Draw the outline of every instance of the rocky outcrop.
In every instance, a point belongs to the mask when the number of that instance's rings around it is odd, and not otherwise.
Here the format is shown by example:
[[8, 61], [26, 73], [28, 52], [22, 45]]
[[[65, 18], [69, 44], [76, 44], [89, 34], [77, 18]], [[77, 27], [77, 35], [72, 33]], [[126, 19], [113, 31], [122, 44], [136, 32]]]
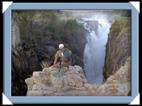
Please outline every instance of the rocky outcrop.
[[108, 40], [106, 48], [106, 56], [105, 60], [104, 75], [105, 79], [107, 79], [110, 75], [114, 73], [123, 65], [124, 65], [124, 64], [126, 60], [130, 55], [130, 39], [131, 41], [130, 32], [131, 34], [130, 28], [131, 24], [130, 26], [130, 18], [128, 17], [120, 17], [122, 18], [115, 20], [110, 29], [110, 32], [108, 36]]
[[[59, 68], [57, 68], [52, 66], [48, 68], [44, 68], [42, 71], [38, 72], [34, 72], [32, 77], [27, 79], [26, 78], [26, 82], [28, 86], [28, 90], [27, 95], [77, 95], [77, 93], [80, 93], [75, 91], [82, 89], [83, 90], [85, 89], [82, 88], [87, 81], [84, 76], [82, 68], [78, 66], [69, 66], [69, 69], [68, 69], [65, 67], [61, 68], [59, 73]], [[76, 92], [76, 93], [74, 93], [72, 92]]]
[[131, 70], [130, 67], [130, 57], [126, 59], [126, 61], [123, 66], [120, 67], [116, 72], [116, 73], [110, 76], [103, 85], [100, 86], [98, 90], [100, 93], [99, 95], [107, 95], [105, 96], [112, 95], [110, 96], [118, 95], [122, 95], [126, 96], [129, 95], [130, 89], [131, 91], [130, 78], [131, 78], [130, 71]]
[[125, 64], [113, 75], [109, 77], [105, 83], [101, 85], [89, 84], [86, 79], [84, 75], [83, 71], [81, 67], [76, 65], [74, 66], [69, 66], [69, 70], [65, 67], [61, 68], [60, 72], [59, 70], [60, 69], [52, 66], [48, 68], [45, 68], [41, 71], [37, 72], [33, 72], [33, 73], [32, 77], [26, 79], [25, 81], [28, 87], [27, 97], [28, 96], [47, 96], [45, 95], [52, 96], [88, 96], [95, 95], [97, 96], [102, 95], [106, 96], [115, 95], [119, 95], [124, 96], [128, 95], [128, 94], [130, 90], [130, 58], [128, 58]]

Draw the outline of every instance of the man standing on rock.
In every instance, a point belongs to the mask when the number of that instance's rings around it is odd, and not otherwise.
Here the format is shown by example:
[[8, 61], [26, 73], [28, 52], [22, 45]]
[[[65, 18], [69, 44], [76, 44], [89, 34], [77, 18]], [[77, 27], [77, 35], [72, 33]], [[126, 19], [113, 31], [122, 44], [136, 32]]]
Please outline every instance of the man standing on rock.
[[64, 44], [59, 44], [59, 50], [56, 52], [54, 62], [54, 66], [58, 67], [62, 68], [60, 67], [65, 67], [69, 68], [69, 64], [70, 66], [72, 62], [72, 54], [71, 50], [70, 50], [66, 48], [64, 48]]

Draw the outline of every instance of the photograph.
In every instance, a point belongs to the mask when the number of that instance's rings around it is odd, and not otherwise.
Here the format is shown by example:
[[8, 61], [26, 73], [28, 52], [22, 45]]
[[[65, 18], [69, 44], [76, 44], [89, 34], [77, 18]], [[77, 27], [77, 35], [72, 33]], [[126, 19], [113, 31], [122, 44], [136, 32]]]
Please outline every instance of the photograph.
[[131, 43], [131, 11], [127, 10], [12, 10], [11, 26], [12, 62], [12, 89], [12, 95], [25, 96], [127, 96], [131, 95], [131, 77], [130, 73], [131, 69], [130, 65], [131, 57]]
[[25, 3], [17, 3], [8, 1], [10, 2], [3, 2], [3, 8], [2, 12], [3, 18], [3, 54], [4, 52], [3, 61], [3, 81], [2, 104], [63, 104], [79, 104], [77, 103], [86, 104], [139, 104], [140, 95], [139, 90], [139, 52], [139, 24], [140, 2], [116, 3]]

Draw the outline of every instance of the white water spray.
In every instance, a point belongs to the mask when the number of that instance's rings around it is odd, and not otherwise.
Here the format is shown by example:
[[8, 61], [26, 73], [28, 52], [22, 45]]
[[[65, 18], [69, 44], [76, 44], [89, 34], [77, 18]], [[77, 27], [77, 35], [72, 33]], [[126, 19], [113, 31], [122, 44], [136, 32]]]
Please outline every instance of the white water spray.
[[[103, 82], [103, 71], [105, 56], [105, 48], [107, 41], [110, 25], [110, 24], [107, 19], [107, 16], [103, 14], [95, 14], [95, 15], [89, 18], [81, 18], [83, 19], [79, 22], [82, 23], [83, 23], [84, 27], [89, 33], [89, 35], [87, 35], [87, 42], [85, 46], [84, 53], [84, 64], [85, 74], [87, 79], [89, 83], [93, 83], [100, 84]], [[96, 21], [98, 22], [97, 27], [98, 25], [97, 30], [92, 30], [87, 23], [89, 21]]]

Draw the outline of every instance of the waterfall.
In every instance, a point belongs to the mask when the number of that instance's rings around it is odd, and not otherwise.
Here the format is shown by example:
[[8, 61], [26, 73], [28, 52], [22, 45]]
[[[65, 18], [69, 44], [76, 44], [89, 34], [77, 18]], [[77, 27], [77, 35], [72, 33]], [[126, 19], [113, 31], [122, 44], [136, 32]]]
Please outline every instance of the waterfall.
[[[93, 83], [100, 84], [103, 82], [103, 70], [105, 58], [105, 48], [107, 41], [110, 25], [110, 24], [107, 19], [107, 16], [102, 14], [95, 14], [94, 16], [87, 18], [83, 18], [77, 22], [83, 23], [84, 27], [89, 33], [86, 37], [87, 41], [87, 42], [85, 46], [84, 53], [84, 68], [86, 77], [89, 83]], [[89, 21], [96, 21], [98, 22], [96, 30], [92, 30], [92, 29], [87, 22]]]

